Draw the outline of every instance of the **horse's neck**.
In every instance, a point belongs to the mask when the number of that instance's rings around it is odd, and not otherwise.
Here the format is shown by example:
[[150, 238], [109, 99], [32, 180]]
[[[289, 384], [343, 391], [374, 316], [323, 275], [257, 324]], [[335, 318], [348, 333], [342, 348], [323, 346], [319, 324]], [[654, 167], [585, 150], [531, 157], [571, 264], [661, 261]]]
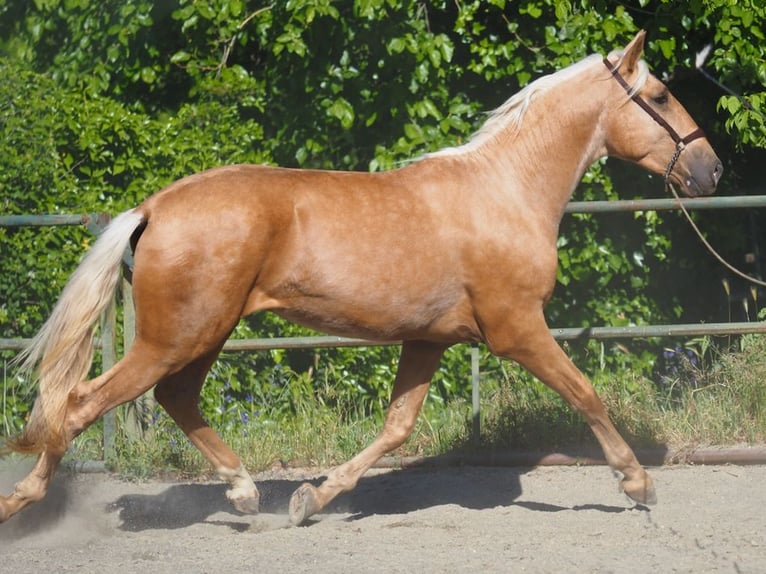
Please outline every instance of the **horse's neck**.
[[498, 168], [503, 171], [500, 180], [505, 182], [505, 192], [517, 194], [557, 228], [569, 200], [587, 168], [606, 153], [601, 126], [602, 111], [605, 103], [601, 94], [588, 95], [586, 82], [581, 81], [571, 81], [566, 84], [539, 95], [531, 104], [519, 129], [510, 126], [511, 133], [501, 135], [486, 145], [496, 147], [484, 150], [487, 155], [495, 157]]

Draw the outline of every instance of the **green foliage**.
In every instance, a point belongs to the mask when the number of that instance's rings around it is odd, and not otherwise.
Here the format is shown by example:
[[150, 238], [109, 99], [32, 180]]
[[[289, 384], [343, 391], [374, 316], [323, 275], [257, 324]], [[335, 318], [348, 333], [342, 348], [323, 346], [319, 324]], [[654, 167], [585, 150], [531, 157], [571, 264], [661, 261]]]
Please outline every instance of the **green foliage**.
[[766, 33], [763, 28], [766, 18], [766, 6], [759, 2], [751, 1], [737, 4], [730, 2], [718, 2], [713, 14], [706, 17], [718, 19], [714, 39], [715, 47], [711, 59], [712, 66], [721, 76], [724, 83], [736, 92], [746, 94], [743, 106], [738, 98], [722, 95], [718, 105], [729, 114], [725, 122], [727, 131], [737, 135], [738, 146], [750, 146], [766, 148], [766, 127], [764, 120], [766, 97]]
[[766, 92], [758, 94], [753, 94], [743, 98], [732, 96], [722, 96], [718, 106], [730, 114], [726, 121], [726, 126], [729, 131], [737, 131], [741, 133], [741, 143], [766, 148], [766, 117], [763, 112], [766, 108]]
[[20, 431], [23, 422], [26, 418], [31, 410], [31, 404], [28, 396], [22, 393], [23, 381], [13, 377], [12, 373], [7, 360], [3, 359], [2, 364], [2, 395], [0, 398], [0, 413], [2, 416], [2, 427], [0, 427], [0, 436], [10, 436]]
[[[0, 206], [3, 213], [119, 212], [180, 177], [219, 164], [247, 162], [334, 169], [386, 170], [429, 151], [464, 142], [492, 109], [536, 77], [568, 65], [592, 52], [605, 53], [624, 44], [640, 27], [648, 29], [647, 60], [705, 127], [728, 169], [722, 192], [746, 192], [762, 180], [758, 149], [764, 148], [763, 87], [766, 81], [763, 34], [766, 9], [758, 3], [646, 0], [632, 4], [554, 0], [480, 0], [421, 2], [394, 0], [290, 0], [269, 4], [252, 0], [34, 0], [0, 0]], [[559, 285], [547, 315], [553, 325], [643, 324], [685, 319], [716, 320], [719, 285], [710, 261], [694, 247], [674, 216], [643, 213], [625, 217], [567, 216], [561, 227]], [[302, 392], [341, 412], [375, 414], [385, 406], [396, 363], [395, 347], [226, 356], [213, 370], [203, 398], [204, 414], [217, 422], [255, 416], [265, 403], [281, 405], [273, 417], [300, 413]], [[0, 337], [29, 336], [39, 327], [92, 236], [82, 229], [0, 229]], [[591, 167], [578, 191], [578, 199], [628, 198], [659, 193], [658, 180], [610, 161]], [[570, 345], [577, 361], [601, 383], [613, 369], [630, 364], [650, 373], [660, 349], [655, 341], [625, 345]], [[450, 351], [436, 377], [428, 404], [468, 395], [469, 369], [465, 350]], [[236, 337], [297, 335], [309, 332], [268, 315], [241, 323]], [[730, 256], [750, 247], [729, 230], [743, 226], [740, 215], [722, 215], [704, 223]], [[750, 103], [745, 106], [693, 70], [695, 52], [713, 43], [705, 68]], [[485, 357], [482, 367], [497, 373], [497, 363]], [[363, 398], [361, 406], [347, 402], [352, 394]]]
[[[0, 73], [4, 79], [0, 86], [0, 130], [3, 135], [0, 156], [0, 208], [4, 214], [51, 213], [68, 207], [78, 198], [74, 182], [59, 153], [62, 142], [69, 138], [67, 132], [57, 121], [56, 115], [69, 106], [55, 83], [11, 63], [0, 60]], [[47, 313], [51, 284], [60, 287], [87, 243], [82, 229], [62, 233], [49, 229], [0, 229], [0, 247], [3, 253], [0, 262], [0, 336], [28, 336], [38, 328]]]

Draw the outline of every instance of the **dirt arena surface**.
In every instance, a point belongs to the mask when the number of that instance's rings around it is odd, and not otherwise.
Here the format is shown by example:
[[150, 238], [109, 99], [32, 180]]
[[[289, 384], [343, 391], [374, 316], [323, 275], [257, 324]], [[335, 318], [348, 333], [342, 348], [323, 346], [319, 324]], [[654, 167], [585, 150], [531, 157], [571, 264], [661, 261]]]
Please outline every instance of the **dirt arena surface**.
[[[163, 574], [241, 572], [336, 573], [399, 572], [403, 573], [572, 572], [658, 573], [663, 572], [766, 572], [766, 466], [676, 466], [651, 469], [660, 503], [650, 509], [636, 506], [616, 490], [617, 483], [607, 467], [552, 467], [540, 468], [472, 467], [373, 471], [361, 480], [356, 490], [340, 497], [335, 504], [304, 527], [289, 527], [286, 508], [291, 493], [305, 478], [316, 480], [315, 475], [295, 469], [255, 475], [261, 494], [262, 514], [244, 517], [229, 509], [221, 484], [162, 482], [129, 483], [106, 474], [59, 475], [46, 501], [0, 526], [0, 572], [10, 574], [51, 572]], [[0, 469], [0, 486], [5, 495], [24, 469]]]

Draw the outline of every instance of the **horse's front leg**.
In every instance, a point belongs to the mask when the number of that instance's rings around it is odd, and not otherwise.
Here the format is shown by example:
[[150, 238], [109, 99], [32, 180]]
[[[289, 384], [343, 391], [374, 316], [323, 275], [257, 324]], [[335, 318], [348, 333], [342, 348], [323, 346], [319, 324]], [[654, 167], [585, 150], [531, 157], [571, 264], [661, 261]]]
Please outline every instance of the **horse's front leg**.
[[445, 349], [443, 346], [424, 342], [404, 342], [389, 407], [383, 429], [372, 444], [359, 453], [351, 460], [333, 469], [322, 484], [316, 487], [306, 482], [292, 494], [289, 506], [290, 519], [292, 523], [298, 525], [303, 523], [311, 516], [321, 511], [331, 501], [341, 493], [352, 490], [361, 476], [378, 460], [386, 453], [400, 446], [411, 433], [424, 400], [433, 374]]
[[505, 331], [501, 329], [488, 332], [488, 342], [493, 353], [515, 360], [548, 386], [555, 390], [574, 408], [581, 413], [599, 441], [609, 465], [624, 475], [620, 485], [625, 493], [636, 502], [643, 504], [653, 504], [657, 502], [652, 479], [639, 463], [631, 449], [613, 425], [602, 402], [590, 382], [576, 367], [553, 338], [541, 314], [532, 321], [520, 321], [524, 326], [521, 330]]

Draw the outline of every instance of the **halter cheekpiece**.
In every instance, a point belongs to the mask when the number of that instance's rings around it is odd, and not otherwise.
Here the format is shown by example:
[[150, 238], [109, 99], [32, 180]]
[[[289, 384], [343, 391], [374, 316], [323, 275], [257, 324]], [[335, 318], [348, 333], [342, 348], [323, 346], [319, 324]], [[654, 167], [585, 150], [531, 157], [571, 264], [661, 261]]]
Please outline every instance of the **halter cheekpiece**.
[[704, 131], [699, 127], [684, 137], [681, 137], [666, 120], [662, 117], [643, 99], [639, 96], [637, 92], [633, 92], [630, 86], [620, 74], [616, 67], [605, 57], [603, 63], [615, 79], [625, 90], [633, 101], [641, 107], [650, 117], [667, 131], [676, 144], [676, 148], [672, 157], [669, 162], [664, 174], [664, 179], [667, 185], [670, 175], [681, 153], [689, 143], [696, 139], [705, 137]]

